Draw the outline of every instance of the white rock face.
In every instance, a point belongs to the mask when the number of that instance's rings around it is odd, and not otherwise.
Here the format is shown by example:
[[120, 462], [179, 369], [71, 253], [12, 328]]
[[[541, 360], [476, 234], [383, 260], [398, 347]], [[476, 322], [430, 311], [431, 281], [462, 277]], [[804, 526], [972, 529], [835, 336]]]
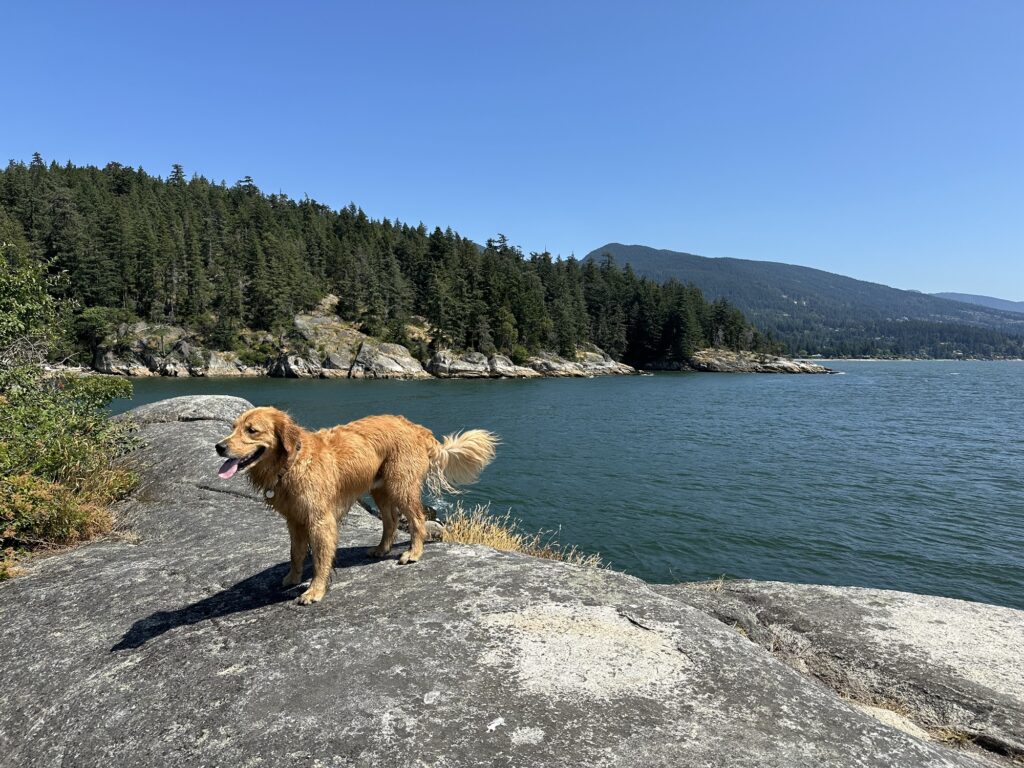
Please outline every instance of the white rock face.
[[750, 352], [734, 352], [730, 350], [710, 348], [695, 352], [690, 359], [690, 365], [697, 370], [709, 372], [803, 373], [831, 373], [831, 370], [818, 364], [760, 353]]
[[424, 379], [430, 377], [419, 362], [414, 358], [406, 347], [397, 344], [377, 342], [367, 339], [360, 348], [350, 371], [350, 378], [403, 379]]

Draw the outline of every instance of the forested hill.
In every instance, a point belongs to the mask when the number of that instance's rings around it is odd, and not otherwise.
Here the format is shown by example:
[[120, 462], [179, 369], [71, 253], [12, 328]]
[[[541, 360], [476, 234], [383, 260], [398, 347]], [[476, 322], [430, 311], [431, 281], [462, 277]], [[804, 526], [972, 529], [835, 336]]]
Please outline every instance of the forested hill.
[[1018, 313], [1024, 313], [1024, 301], [1015, 301], [980, 295], [957, 293], [943, 292], [931, 294], [938, 297], [971, 304], [975, 304], [993, 309]]
[[583, 261], [599, 261], [609, 254], [641, 275], [658, 281], [673, 280], [692, 282], [710, 298], [725, 298], [743, 312], [755, 325], [784, 343], [795, 353], [832, 356], [1017, 357], [1024, 356], [1024, 316], [910, 291], [906, 291], [801, 266], [730, 258], [711, 258], [642, 246], [611, 243], [589, 253]]
[[186, 326], [214, 349], [239, 349], [245, 328], [266, 329], [286, 340], [297, 312], [310, 308], [329, 292], [339, 296], [338, 312], [370, 334], [409, 345], [415, 354], [427, 354], [422, 342], [407, 339], [407, 321], [416, 315], [431, 328], [431, 346], [505, 353], [515, 359], [543, 349], [570, 356], [592, 342], [615, 358], [637, 365], [685, 360], [694, 349], [711, 345], [760, 349], [770, 345], [725, 300], [708, 304], [698, 289], [676, 283], [658, 285], [612, 263], [554, 259], [547, 253], [525, 255], [500, 235], [483, 248], [452, 231], [370, 219], [354, 205], [335, 211], [313, 200], [263, 194], [249, 177], [229, 186], [192, 174], [175, 164], [166, 180], [116, 162], [100, 167], [49, 164], [36, 154], [29, 164], [12, 161], [0, 173], [0, 242], [46, 260], [56, 277], [54, 289], [76, 307], [69, 323], [83, 342], [103, 336], [103, 326], [138, 319]]

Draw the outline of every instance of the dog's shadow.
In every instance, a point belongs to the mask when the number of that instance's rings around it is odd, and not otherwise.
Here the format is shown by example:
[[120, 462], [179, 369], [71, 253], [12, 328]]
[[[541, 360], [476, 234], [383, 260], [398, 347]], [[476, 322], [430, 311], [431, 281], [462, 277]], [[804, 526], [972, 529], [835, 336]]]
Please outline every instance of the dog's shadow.
[[[139, 648], [147, 642], [177, 627], [190, 625], [291, 600], [297, 596], [303, 587], [288, 589], [281, 587], [282, 578], [288, 573], [289, 566], [286, 562], [266, 569], [204, 599], [172, 611], [158, 611], [134, 623], [117, 644], [111, 648], [111, 652]], [[366, 547], [342, 547], [337, 549], [334, 564], [334, 569], [369, 565], [377, 561], [366, 556]], [[307, 561], [306, 572], [308, 576], [310, 566]]]

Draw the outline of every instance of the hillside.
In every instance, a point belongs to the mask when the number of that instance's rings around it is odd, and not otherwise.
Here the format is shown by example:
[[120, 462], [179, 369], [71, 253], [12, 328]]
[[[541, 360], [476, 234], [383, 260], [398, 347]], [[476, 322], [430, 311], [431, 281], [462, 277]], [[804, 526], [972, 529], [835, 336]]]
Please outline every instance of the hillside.
[[737, 307], [754, 325], [786, 344], [794, 353], [847, 356], [1016, 357], [1024, 355], [1024, 319], [1022, 315], [872, 283], [802, 266], [729, 258], [711, 258], [642, 246], [611, 243], [591, 251], [583, 261], [600, 261], [604, 254], [611, 254], [617, 263], [630, 265], [637, 274], [662, 282], [673, 280], [692, 283], [711, 299], [724, 298]]
[[988, 296], [948, 292], [933, 294], [938, 297], [965, 303], [973, 304], [998, 310], [1020, 313], [1024, 313], [1024, 301], [1012, 301]]
[[[304, 340], [292, 321], [331, 294], [338, 297], [336, 314], [364, 334], [408, 347], [423, 363], [438, 349], [471, 350], [489, 356], [502, 354], [519, 363], [540, 352], [554, 352], [571, 359], [594, 344], [616, 360], [636, 365], [683, 363], [693, 351], [709, 346], [770, 352], [770, 347], [735, 308], [722, 301], [708, 303], [697, 289], [657, 285], [611, 265], [599, 266], [537, 252], [527, 256], [500, 234], [482, 247], [453, 231], [370, 218], [354, 204], [336, 211], [307, 198], [298, 202], [283, 194], [263, 194], [249, 176], [228, 187], [175, 165], [166, 179], [115, 162], [99, 167], [47, 164], [37, 153], [28, 164], [13, 161], [0, 171], [0, 245], [44, 262], [53, 276], [51, 291], [68, 306], [69, 355], [88, 360], [98, 351], [98, 343], [117, 329], [141, 323], [179, 327], [209, 350], [232, 351], [251, 360], [277, 356]], [[407, 336], [411, 319], [430, 328], [430, 340]]]

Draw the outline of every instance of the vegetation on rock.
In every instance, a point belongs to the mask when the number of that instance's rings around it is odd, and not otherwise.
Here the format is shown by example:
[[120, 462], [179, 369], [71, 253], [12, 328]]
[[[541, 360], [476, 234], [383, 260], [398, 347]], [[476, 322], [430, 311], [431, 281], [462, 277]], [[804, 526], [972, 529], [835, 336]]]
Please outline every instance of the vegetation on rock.
[[113, 398], [130, 396], [131, 384], [123, 379], [48, 375], [40, 364], [59, 342], [55, 330], [61, 307], [46, 290], [55, 283], [46, 277], [46, 264], [26, 256], [24, 241], [19, 242], [0, 218], [0, 580], [10, 576], [16, 560], [26, 553], [84, 540], [109, 530], [112, 522], [107, 508], [112, 501], [126, 494], [135, 485], [135, 474], [112, 463], [127, 444], [124, 426], [108, 421], [102, 407]]
[[556, 542], [552, 534], [544, 532], [528, 533], [523, 531], [520, 522], [512, 518], [510, 512], [503, 515], [491, 515], [487, 507], [478, 505], [469, 510], [458, 504], [443, 520], [444, 531], [443, 540], [450, 543], [479, 544], [503, 551], [517, 552], [544, 559], [559, 560], [586, 567], [598, 567], [602, 564], [600, 554], [587, 554], [575, 547], [565, 547]]

